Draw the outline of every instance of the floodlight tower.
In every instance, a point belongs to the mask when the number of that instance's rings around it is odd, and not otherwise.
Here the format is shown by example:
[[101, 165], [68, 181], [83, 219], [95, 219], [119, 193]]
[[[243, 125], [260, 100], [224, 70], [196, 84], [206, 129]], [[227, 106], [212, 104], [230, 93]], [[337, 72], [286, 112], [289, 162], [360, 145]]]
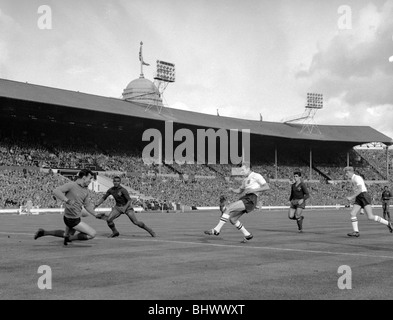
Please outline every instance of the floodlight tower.
[[314, 93], [307, 93], [307, 104], [305, 107], [305, 111], [300, 115], [293, 116], [286, 119], [282, 120], [285, 124], [294, 123], [302, 121], [303, 126], [300, 132], [302, 133], [305, 131], [312, 135], [314, 128], [320, 135], [321, 133], [318, 127], [314, 121], [314, 117], [317, 111], [323, 108], [323, 95]]
[[305, 107], [308, 114], [307, 118], [304, 120], [303, 125], [301, 132], [301, 133], [307, 130], [309, 134], [312, 134], [314, 128], [320, 135], [321, 133], [318, 127], [315, 123], [314, 121], [314, 117], [317, 111], [323, 108], [323, 94], [307, 93], [307, 104]]
[[[157, 88], [159, 92], [159, 95], [162, 100], [163, 104], [164, 102], [164, 98], [163, 96], [164, 92], [169, 84], [170, 83], [174, 83], [175, 81], [175, 64], [159, 60], [157, 60], [157, 67], [154, 84]], [[157, 108], [159, 113], [161, 113], [162, 107], [162, 105], [156, 105]], [[146, 111], [150, 109], [150, 108], [154, 106], [151, 104], [147, 107]]]

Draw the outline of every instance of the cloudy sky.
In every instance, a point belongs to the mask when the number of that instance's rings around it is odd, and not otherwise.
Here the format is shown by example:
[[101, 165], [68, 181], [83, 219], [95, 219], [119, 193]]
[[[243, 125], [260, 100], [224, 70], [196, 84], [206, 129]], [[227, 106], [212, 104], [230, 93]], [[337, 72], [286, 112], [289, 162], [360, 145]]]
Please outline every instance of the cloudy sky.
[[[308, 92], [324, 94], [324, 109], [316, 113], [315, 120], [319, 124], [354, 125], [368, 125], [393, 138], [393, 62], [389, 62], [389, 57], [393, 56], [393, 0], [329, 0], [111, 0], [39, 0], [0, 0], [0, 78], [119, 98], [129, 82], [140, 76], [139, 45], [143, 40], [143, 57], [152, 66], [144, 67], [145, 77], [153, 81], [156, 59], [176, 63], [176, 82], [167, 87], [163, 101], [170, 107], [215, 114], [219, 108], [219, 115], [259, 120], [261, 113], [264, 121], [277, 121], [303, 113]], [[51, 11], [51, 20], [47, 19], [49, 11], [42, 5], [47, 5]]]

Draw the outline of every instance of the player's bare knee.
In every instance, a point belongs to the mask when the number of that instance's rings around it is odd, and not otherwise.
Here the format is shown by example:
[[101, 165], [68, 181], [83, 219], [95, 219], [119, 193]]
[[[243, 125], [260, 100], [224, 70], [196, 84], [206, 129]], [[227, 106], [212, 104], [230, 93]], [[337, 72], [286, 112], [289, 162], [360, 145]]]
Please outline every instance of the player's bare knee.
[[232, 225], [235, 225], [237, 223], [238, 219], [231, 217], [229, 220]]
[[224, 211], [224, 213], [225, 213], [229, 215], [233, 212], [234, 212], [233, 208], [232, 208], [229, 206], [227, 206]]

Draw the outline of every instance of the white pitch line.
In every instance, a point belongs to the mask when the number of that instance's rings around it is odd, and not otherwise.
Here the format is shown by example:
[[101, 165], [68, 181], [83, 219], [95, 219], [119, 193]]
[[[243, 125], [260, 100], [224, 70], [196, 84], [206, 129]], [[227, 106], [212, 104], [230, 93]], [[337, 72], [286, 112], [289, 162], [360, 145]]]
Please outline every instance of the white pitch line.
[[[393, 256], [376, 255], [372, 255], [359, 253], [335, 252], [327, 251], [309, 250], [303, 249], [279, 248], [275, 247], [263, 247], [251, 246], [247, 244], [243, 245], [236, 245], [220, 244], [206, 243], [194, 242], [171, 240], [158, 239], [156, 238], [137, 239], [116, 238], [115, 241], [132, 241], [147, 242], [145, 241], [168, 243], [175, 243], [185, 245], [211, 246], [216, 247], [236, 248], [247, 249], [267, 250], [276, 251], [296, 252], [320, 254], [337, 255], [350, 256], [371, 258], [392, 259], [393, 261]], [[0, 232], [0, 235], [26, 235], [33, 236], [33, 234], [27, 233], [12, 233]], [[95, 240], [108, 240], [108, 238], [100, 237], [96, 237]]]

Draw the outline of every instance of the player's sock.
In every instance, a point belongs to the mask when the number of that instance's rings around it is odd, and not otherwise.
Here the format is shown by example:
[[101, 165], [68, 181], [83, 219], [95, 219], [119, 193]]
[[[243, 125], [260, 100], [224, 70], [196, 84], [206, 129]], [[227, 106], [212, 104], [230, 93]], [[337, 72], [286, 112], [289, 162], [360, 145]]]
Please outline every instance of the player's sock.
[[387, 226], [389, 223], [388, 221], [379, 216], [375, 215], [374, 217], [374, 221], [377, 222], [378, 222]]
[[220, 233], [221, 229], [225, 224], [226, 223], [229, 221], [229, 217], [230, 217], [227, 213], [223, 213], [218, 224], [214, 229], [215, 230], [219, 233]]
[[154, 231], [150, 228], [145, 225], [144, 223], [139, 221], [137, 224], [139, 227], [145, 230], [153, 237], [157, 236], [156, 235]]
[[107, 222], [108, 226], [112, 231], [113, 234], [115, 234], [119, 233], [115, 226], [114, 222]]
[[352, 217], [351, 220], [352, 225], [354, 232], [359, 232], [358, 225], [358, 221], [357, 217]]
[[238, 230], [242, 232], [245, 237], [246, 235], [246, 237], [251, 235], [251, 233], [247, 231], [247, 230], [244, 226], [240, 221], [237, 221], [234, 225]]
[[43, 237], [44, 236], [52, 236], [57, 237], [64, 238], [64, 234], [65, 234], [64, 230], [54, 230], [50, 231], [44, 231]]

